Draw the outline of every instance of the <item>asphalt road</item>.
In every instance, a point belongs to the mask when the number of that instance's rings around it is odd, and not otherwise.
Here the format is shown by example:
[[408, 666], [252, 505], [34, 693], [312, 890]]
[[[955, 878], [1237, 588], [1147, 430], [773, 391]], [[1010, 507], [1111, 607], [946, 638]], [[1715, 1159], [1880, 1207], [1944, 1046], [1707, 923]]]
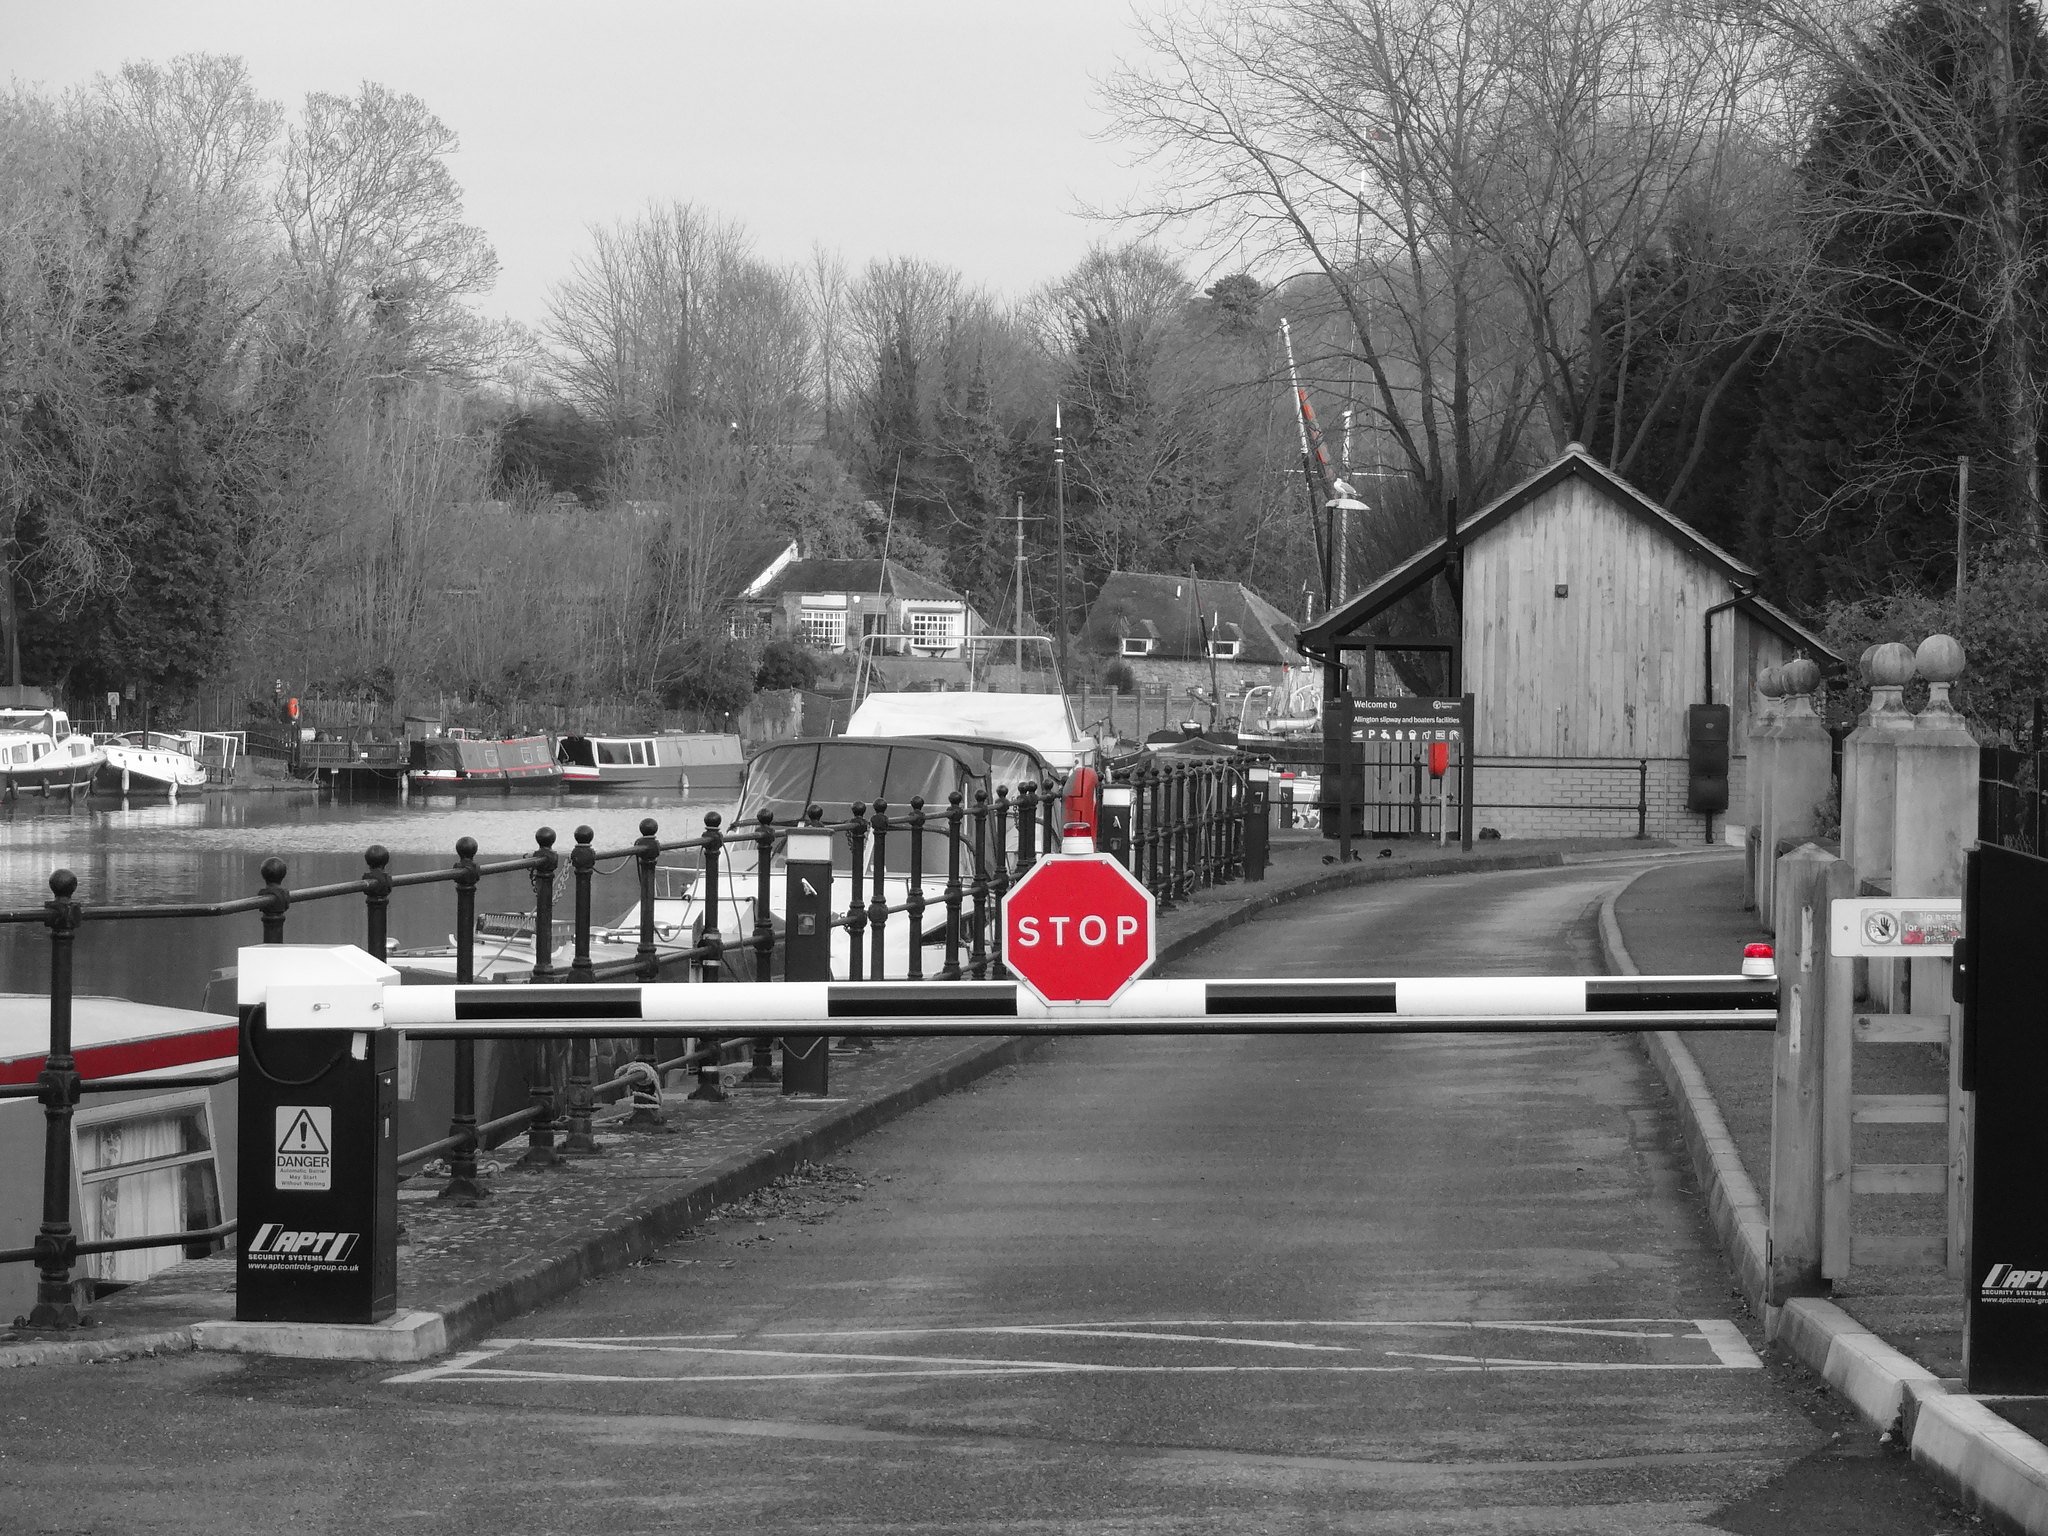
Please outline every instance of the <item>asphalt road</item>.
[[[20, 1371], [0, 1384], [0, 1526], [21, 1531], [1158, 1532], [1620, 1532], [1949, 1533], [1972, 1526], [1801, 1374], [1764, 1358], [1702, 1217], [1662, 1094], [1630, 1039], [1562, 1037], [1067, 1041], [865, 1140], [817, 1176], [726, 1215], [646, 1264], [538, 1314], [486, 1346], [414, 1371], [191, 1357], [66, 1371]], [[1613, 867], [1408, 881], [1278, 910], [1181, 965], [1181, 974], [1238, 976], [1593, 971], [1591, 905], [1626, 872]]]

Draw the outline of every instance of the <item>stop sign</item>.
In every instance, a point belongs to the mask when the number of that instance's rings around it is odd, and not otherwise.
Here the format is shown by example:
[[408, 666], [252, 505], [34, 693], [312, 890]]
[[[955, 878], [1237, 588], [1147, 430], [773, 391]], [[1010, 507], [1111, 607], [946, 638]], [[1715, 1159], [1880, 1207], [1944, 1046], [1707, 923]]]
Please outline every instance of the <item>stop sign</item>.
[[1151, 893], [1112, 856], [1098, 853], [1050, 856], [1036, 863], [1002, 899], [1003, 959], [1012, 975], [1048, 1004], [1110, 1001], [1151, 966], [1155, 957], [1154, 903]]

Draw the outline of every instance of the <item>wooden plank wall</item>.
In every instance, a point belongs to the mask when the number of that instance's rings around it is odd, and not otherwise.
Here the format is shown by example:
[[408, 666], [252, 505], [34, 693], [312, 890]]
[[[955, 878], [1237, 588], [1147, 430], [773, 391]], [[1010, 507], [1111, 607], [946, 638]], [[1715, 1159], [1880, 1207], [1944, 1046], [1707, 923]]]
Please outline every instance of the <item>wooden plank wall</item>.
[[[1478, 751], [1488, 756], [1682, 757], [1686, 750], [1686, 708], [1704, 697], [1703, 614], [1732, 593], [1726, 576], [1587, 482], [1566, 480], [1477, 539], [1466, 554], [1464, 639], [1466, 683], [1476, 696]], [[1715, 621], [1716, 699], [1735, 704], [1736, 745], [1741, 750], [1755, 671], [1784, 658], [1783, 643], [1746, 617], [1732, 613]]]

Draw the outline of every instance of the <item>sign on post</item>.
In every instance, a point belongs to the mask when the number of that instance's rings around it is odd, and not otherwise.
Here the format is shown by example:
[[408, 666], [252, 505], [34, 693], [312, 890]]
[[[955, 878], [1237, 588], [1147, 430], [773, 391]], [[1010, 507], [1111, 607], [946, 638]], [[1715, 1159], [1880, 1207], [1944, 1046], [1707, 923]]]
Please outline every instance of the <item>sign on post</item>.
[[1952, 957], [1955, 942], [1962, 932], [1963, 906], [1961, 898], [1844, 898], [1830, 902], [1830, 953], [1838, 958], [1869, 957], [1927, 959]]
[[1114, 858], [1100, 854], [1053, 855], [1036, 863], [1002, 899], [1003, 960], [1016, 979], [1047, 1004], [1111, 1001], [1151, 966], [1156, 954], [1154, 902], [1151, 893]]

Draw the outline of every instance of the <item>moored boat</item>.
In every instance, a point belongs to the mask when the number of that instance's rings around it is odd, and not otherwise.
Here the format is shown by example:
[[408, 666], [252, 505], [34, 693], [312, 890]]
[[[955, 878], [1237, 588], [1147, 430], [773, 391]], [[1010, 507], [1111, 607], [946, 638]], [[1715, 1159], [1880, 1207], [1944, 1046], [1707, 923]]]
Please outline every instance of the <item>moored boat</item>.
[[412, 741], [408, 777], [414, 789], [481, 789], [505, 791], [546, 791], [562, 783], [563, 774], [544, 735], [490, 740], [472, 738], [458, 730], [444, 735]]
[[125, 796], [167, 794], [174, 799], [180, 792], [203, 789], [208, 779], [207, 767], [187, 750], [187, 739], [158, 732], [139, 731], [95, 736], [94, 742], [105, 758], [95, 778], [96, 789]]
[[675, 791], [695, 795], [738, 789], [745, 769], [745, 751], [736, 734], [667, 732], [632, 735], [567, 735], [559, 741], [556, 757], [561, 767], [563, 787], [575, 789], [620, 788]]
[[26, 792], [75, 794], [89, 789], [97, 771], [105, 760], [105, 752], [88, 738], [74, 731], [64, 711], [51, 708], [33, 709], [0, 709], [0, 794], [9, 799]]

